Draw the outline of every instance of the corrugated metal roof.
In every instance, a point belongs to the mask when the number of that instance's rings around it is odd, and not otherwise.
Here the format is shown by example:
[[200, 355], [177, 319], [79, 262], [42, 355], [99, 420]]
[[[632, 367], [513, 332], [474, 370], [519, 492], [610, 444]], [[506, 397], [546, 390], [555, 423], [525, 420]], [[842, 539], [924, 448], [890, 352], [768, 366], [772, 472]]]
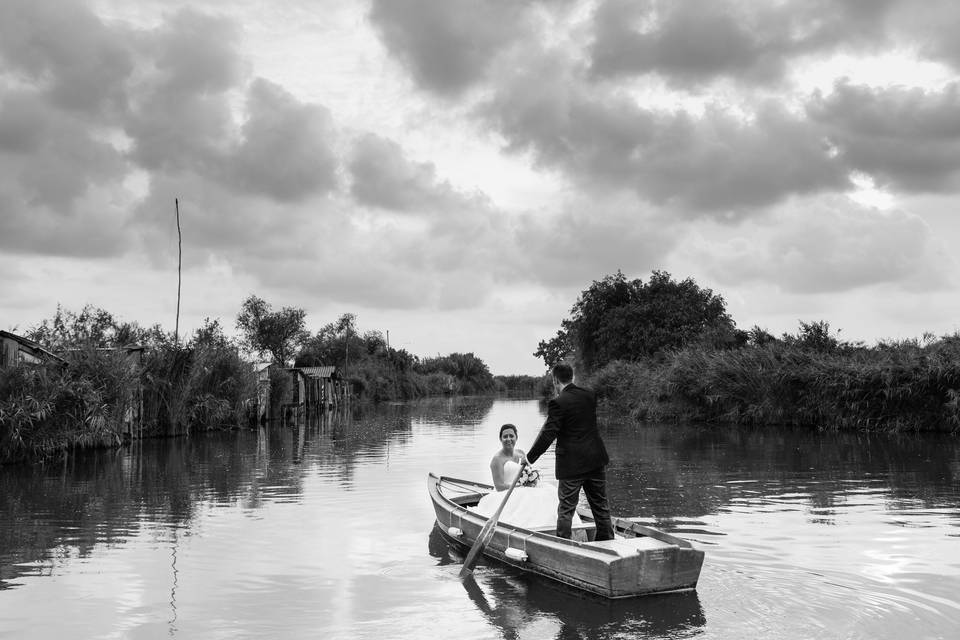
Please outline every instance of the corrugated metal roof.
[[65, 362], [64, 358], [50, 351], [43, 347], [38, 343], [13, 333], [4, 330], [0, 330], [0, 338], [6, 338], [14, 340], [23, 347], [46, 356], [57, 360], [61, 362]]
[[304, 374], [312, 377], [325, 378], [330, 378], [336, 370], [336, 367], [332, 366], [320, 366], [318, 367], [302, 367], [298, 369], [304, 373]]

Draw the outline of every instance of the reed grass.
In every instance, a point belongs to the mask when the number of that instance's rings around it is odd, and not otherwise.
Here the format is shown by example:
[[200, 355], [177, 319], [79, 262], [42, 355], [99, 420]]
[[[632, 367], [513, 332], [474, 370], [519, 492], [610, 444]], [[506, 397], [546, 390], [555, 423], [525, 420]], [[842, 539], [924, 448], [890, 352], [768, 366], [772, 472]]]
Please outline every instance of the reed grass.
[[960, 432], [960, 335], [922, 343], [914, 341], [884, 343], [872, 348], [857, 346], [820, 350], [779, 342], [721, 351], [690, 347], [672, 353], [658, 361], [613, 362], [594, 374], [590, 381], [607, 403], [639, 419], [664, 421], [685, 420], [719, 423], [774, 425], [801, 425], [824, 429], [855, 429], [867, 431], [939, 431]]
[[[186, 349], [164, 344], [148, 350], [142, 366], [132, 364], [125, 350], [107, 350], [86, 346], [65, 353], [66, 363], [53, 362], [0, 369], [0, 462], [61, 457], [73, 449], [119, 445], [132, 438], [147, 435], [182, 435], [192, 431], [225, 428], [241, 425], [247, 420], [249, 403], [255, 396], [255, 381], [251, 365], [242, 361], [236, 349], [225, 345], [199, 345]], [[131, 425], [132, 416], [142, 409], [141, 424]]]

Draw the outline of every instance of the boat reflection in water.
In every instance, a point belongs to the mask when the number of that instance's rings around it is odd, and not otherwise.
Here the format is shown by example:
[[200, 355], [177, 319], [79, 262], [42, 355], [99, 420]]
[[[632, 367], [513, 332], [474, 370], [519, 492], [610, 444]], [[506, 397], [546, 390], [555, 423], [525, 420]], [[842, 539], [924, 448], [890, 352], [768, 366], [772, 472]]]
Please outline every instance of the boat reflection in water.
[[[687, 636], [695, 634], [707, 623], [696, 590], [665, 594], [657, 594], [627, 599], [611, 600], [572, 589], [540, 576], [502, 565], [487, 565], [462, 581], [466, 594], [488, 621], [502, 632], [504, 638], [510, 639], [533, 633], [538, 637], [599, 639], [624, 636], [642, 638]], [[461, 551], [447, 542], [435, 525], [431, 530], [428, 543], [430, 555], [438, 559], [438, 565], [459, 564], [464, 560]]]

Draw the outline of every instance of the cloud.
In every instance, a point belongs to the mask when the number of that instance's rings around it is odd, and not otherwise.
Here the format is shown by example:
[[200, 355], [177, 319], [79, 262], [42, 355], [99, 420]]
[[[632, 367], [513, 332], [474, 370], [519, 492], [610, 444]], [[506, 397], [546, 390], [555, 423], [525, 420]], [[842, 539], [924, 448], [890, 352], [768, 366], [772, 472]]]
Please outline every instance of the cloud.
[[724, 78], [751, 84], [770, 85], [783, 81], [793, 60], [815, 53], [825, 54], [838, 50], [870, 50], [887, 41], [886, 14], [896, 0], [837, 2], [826, 0], [796, 0], [771, 4], [728, 0], [691, 0], [675, 2], [604, 0], [593, 15], [594, 39], [590, 48], [591, 72], [601, 78], [657, 73], [674, 85], [694, 87]]
[[144, 54], [152, 61], [156, 74], [155, 80], [164, 94], [172, 96], [188, 96], [203, 93], [218, 93], [226, 91], [237, 85], [243, 78], [246, 72], [244, 63], [238, 53], [240, 45], [240, 33], [236, 22], [228, 18], [197, 12], [190, 9], [181, 9], [171, 15], [156, 29], [143, 35], [140, 42]]
[[131, 158], [145, 169], [171, 172], [194, 171], [212, 177], [220, 173], [223, 159], [236, 135], [231, 103], [232, 91], [239, 89], [245, 77], [239, 51], [236, 29], [231, 21], [183, 9], [155, 28], [137, 32], [135, 49], [138, 53], [138, 81], [128, 88], [132, 111], [122, 125], [131, 142]]
[[[951, 66], [956, 70], [960, 69], [960, 42], [955, 35], [960, 29], [960, 15], [957, 11], [956, 3], [951, 0], [927, 0], [921, 3], [906, 0], [900, 2], [898, 10], [894, 17], [897, 34], [901, 43], [917, 50], [919, 54], [929, 59], [939, 61]], [[922, 10], [917, 9], [922, 5]]]
[[371, 22], [379, 32], [384, 43], [400, 60], [421, 87], [441, 95], [454, 96], [482, 79], [493, 59], [524, 31], [524, 11], [530, 3], [516, 0], [373, 0], [369, 16]]
[[58, 108], [100, 118], [125, 110], [124, 86], [133, 70], [133, 62], [124, 28], [108, 27], [80, 3], [48, 0], [5, 0], [0, 5], [0, 56], [8, 70], [15, 70], [37, 84], [37, 88]]
[[571, 200], [557, 215], [526, 214], [515, 223], [516, 254], [507, 254], [514, 280], [527, 281], [551, 287], [582, 289], [593, 279], [621, 270], [627, 273], [647, 272], [659, 267], [677, 244], [677, 226], [662, 212], [645, 205], [632, 196], [625, 195], [602, 202], [586, 197]]
[[842, 159], [853, 168], [870, 175], [882, 186], [910, 192], [955, 190], [960, 184], [960, 84], [955, 82], [938, 91], [901, 87], [874, 88], [839, 82], [828, 96], [817, 95], [806, 107], [810, 117], [826, 126], [832, 142], [838, 149]]
[[[236, 23], [183, 9], [155, 29], [139, 34], [138, 47], [143, 76], [137, 85], [130, 88], [132, 108], [124, 128], [132, 143], [131, 157], [146, 170], [175, 174], [189, 171], [247, 193], [265, 196], [283, 202], [300, 201], [309, 196], [324, 193], [336, 187], [338, 164], [331, 147], [335, 137], [331, 115], [323, 106], [302, 103], [281, 87], [262, 79], [248, 80], [247, 65], [240, 54]], [[245, 110], [239, 123], [234, 105], [239, 95], [245, 97]]]
[[656, 3], [611, 0], [602, 3], [595, 13], [595, 37], [591, 50], [591, 72], [600, 77], [606, 77], [657, 72], [667, 77], [688, 82], [702, 82], [723, 75], [747, 76], [762, 81], [778, 80], [784, 69], [782, 36], [753, 30], [743, 13], [730, 3], [677, 3], [664, 6], [662, 16]]
[[[225, 262], [233, 274], [247, 274], [266, 290], [297, 292], [301, 297], [375, 308], [458, 308], [464, 305], [476, 306], [490, 295], [499, 272], [497, 258], [501, 251], [516, 254], [504, 213], [474, 194], [461, 194], [429, 175], [418, 182], [418, 202], [426, 207], [411, 214], [358, 206], [349, 192], [332, 192], [323, 199], [313, 198], [297, 203], [250, 195], [192, 174], [156, 175], [149, 195], [137, 212], [144, 249], [151, 253], [154, 265], [169, 263], [176, 251], [176, 232], [173, 226], [173, 199], [179, 196], [184, 240], [184, 263], [191, 269], [201, 269], [213, 259]], [[411, 171], [404, 151], [395, 141], [363, 135], [360, 143], [392, 150], [389, 160], [401, 175]]]
[[652, 203], [674, 206], [681, 214], [693, 215], [708, 212], [735, 217], [793, 195], [841, 189], [848, 186], [847, 169], [830, 154], [823, 131], [771, 100], [758, 104], [753, 115], [747, 117], [718, 105], [709, 105], [702, 115], [642, 107], [631, 95], [614, 89], [587, 86], [567, 60], [547, 54], [500, 85], [492, 99], [479, 111], [491, 126], [505, 137], [510, 151], [530, 151], [541, 166], [561, 169], [573, 180], [589, 188], [628, 188]]
[[122, 252], [122, 227], [129, 214], [124, 208], [127, 194], [122, 182], [127, 166], [126, 160], [111, 138], [118, 132], [107, 124], [124, 109], [121, 87], [131, 68], [123, 44], [126, 33], [111, 34], [97, 18], [79, 6], [12, 1], [0, 4], [0, 212], [0, 248], [7, 252], [26, 255], [104, 256]]
[[330, 191], [337, 186], [338, 159], [331, 148], [336, 138], [329, 110], [319, 105], [302, 104], [283, 89], [260, 78], [251, 85], [248, 100], [248, 117], [242, 128], [242, 142], [229, 160], [233, 165], [233, 177], [237, 185], [247, 191], [266, 195], [280, 201], [297, 201], [316, 194]]
[[828, 198], [799, 200], [772, 213], [768, 221], [747, 223], [723, 238], [700, 239], [690, 252], [706, 271], [724, 285], [740, 286], [746, 283], [769, 283], [790, 294], [807, 294], [849, 292], [868, 286], [885, 285], [901, 291], [942, 290], [956, 286], [951, 272], [955, 268], [954, 261], [922, 218], [901, 210], [882, 211], [859, 205], [844, 198]]
[[46, 104], [36, 92], [14, 90], [0, 95], [0, 173], [0, 184], [7, 183], [8, 192], [16, 192], [22, 207], [43, 208], [65, 215], [72, 213], [75, 201], [87, 191], [89, 186], [111, 181], [124, 172], [125, 161], [114, 146], [95, 135], [97, 131], [82, 121]]
[[365, 134], [355, 143], [349, 166], [352, 177], [351, 194], [361, 204], [396, 211], [419, 211], [435, 208], [441, 198], [437, 190], [435, 166], [430, 162], [416, 163], [409, 161], [398, 143], [373, 134]]

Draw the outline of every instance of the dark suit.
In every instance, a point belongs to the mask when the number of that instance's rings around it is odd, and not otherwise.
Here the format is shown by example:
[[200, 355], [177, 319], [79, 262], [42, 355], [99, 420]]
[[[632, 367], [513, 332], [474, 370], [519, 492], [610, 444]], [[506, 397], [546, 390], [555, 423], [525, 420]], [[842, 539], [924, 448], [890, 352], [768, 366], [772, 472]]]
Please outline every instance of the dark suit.
[[582, 487], [588, 500], [596, 523], [598, 540], [610, 539], [614, 536], [606, 494], [605, 467], [610, 460], [597, 426], [595, 393], [571, 383], [564, 387], [558, 396], [548, 401], [548, 413], [547, 418], [537, 438], [527, 453], [527, 459], [533, 464], [556, 439], [556, 459], [555, 474], [558, 480], [558, 493], [559, 497], [557, 535], [567, 538], [571, 537], [572, 520]]

